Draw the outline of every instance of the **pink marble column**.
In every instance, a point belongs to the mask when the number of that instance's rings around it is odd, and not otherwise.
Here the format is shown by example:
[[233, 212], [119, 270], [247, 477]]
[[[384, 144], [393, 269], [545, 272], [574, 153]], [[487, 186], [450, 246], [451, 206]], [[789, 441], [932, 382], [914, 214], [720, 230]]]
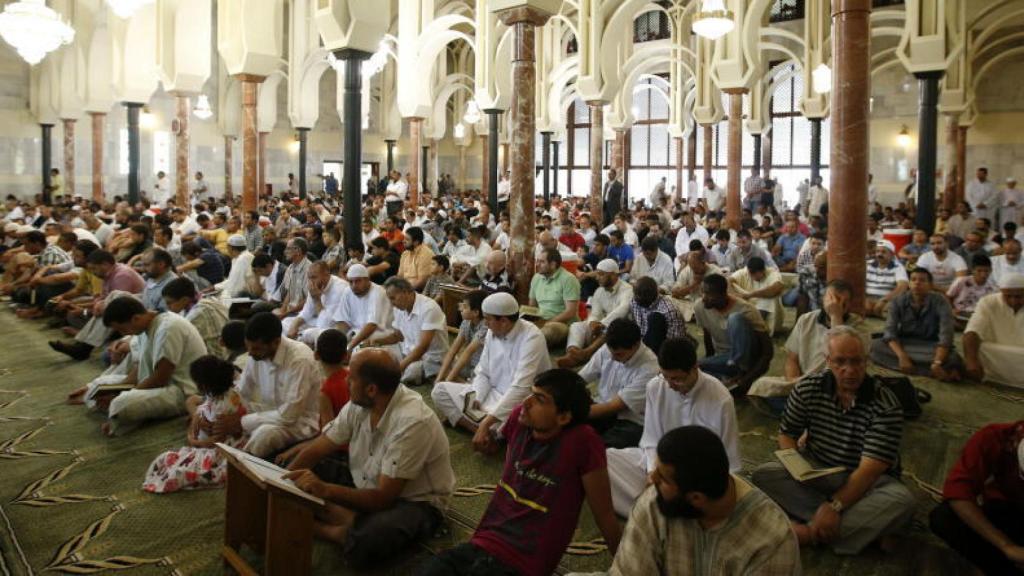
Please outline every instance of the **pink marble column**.
[[[714, 136], [713, 129], [713, 125], [707, 124], [703, 126], [703, 163], [704, 179], [713, 178], [713, 140]], [[715, 183], [719, 185], [722, 183]]]
[[590, 209], [593, 220], [603, 225], [609, 224], [603, 218], [602, 176], [603, 156], [603, 107], [604, 103], [599, 101], [589, 102], [591, 126], [590, 125], [589, 156], [591, 177], [590, 190]]
[[189, 96], [182, 94], [175, 94], [177, 130], [175, 140], [175, 166], [176, 202], [178, 207], [188, 207], [190, 198], [189, 183], [189, 174], [190, 170], [189, 161], [189, 120], [191, 108]]
[[829, 220], [828, 235], [828, 280], [843, 279], [853, 288], [851, 311], [859, 313], [863, 312], [867, 254], [865, 238], [866, 223], [867, 179], [869, 168], [869, 99], [871, 91], [870, 56], [870, 24], [871, 0], [833, 0], [831, 14], [832, 21], [833, 87], [831, 94], [831, 134]]
[[257, 96], [259, 84], [263, 82], [266, 77], [251, 75], [238, 75], [242, 85], [243, 127], [243, 176], [242, 209], [246, 211], [256, 210], [258, 206], [259, 192], [259, 149], [257, 129]]
[[69, 199], [76, 194], [75, 187], [75, 119], [62, 119], [63, 133], [64, 176], [64, 193]]
[[965, 197], [966, 169], [966, 145], [969, 126], [958, 125], [957, 152], [957, 164], [965, 168], [960, 170], [957, 175], [957, 201], [963, 201]]
[[233, 199], [233, 145], [235, 138], [231, 136], [224, 136], [224, 198], [229, 201]]
[[459, 162], [458, 183], [459, 191], [463, 191], [466, 190], [466, 174], [467, 170], [466, 161], [466, 146], [460, 145], [458, 146], [459, 152]]
[[611, 144], [610, 160], [611, 168], [615, 169], [619, 174], [623, 174], [624, 152], [625, 130], [614, 129], [615, 137]]
[[509, 165], [510, 161], [509, 150], [509, 143], [507, 142], [502, 144], [502, 175], [510, 169]]
[[267, 193], [266, 186], [267, 186], [266, 177], [266, 150], [268, 132], [258, 132], [258, 195], [262, 196]]
[[489, 186], [490, 177], [489, 172], [489, 148], [487, 135], [481, 135], [480, 139], [482, 151], [482, 178], [481, 189], [486, 197]]
[[728, 168], [726, 206], [726, 216], [725, 223], [727, 227], [738, 230], [740, 226], [741, 208], [741, 183], [742, 141], [742, 100], [745, 89], [725, 90], [729, 97], [729, 114], [728, 123], [729, 129], [728, 152]]
[[91, 144], [92, 142], [92, 197], [94, 201], [102, 205], [105, 200], [104, 182], [103, 178], [104, 134], [105, 113], [90, 112], [92, 123]]
[[772, 167], [772, 132], [770, 131], [762, 135], [762, 145], [761, 149], [762, 153], [762, 176], [766, 179], [770, 178]]
[[414, 207], [418, 206], [420, 188], [422, 153], [422, 127], [423, 119], [414, 117], [409, 119], [410, 137], [410, 163], [408, 173], [408, 195], [407, 200], [410, 206]]
[[536, 128], [535, 98], [536, 88], [535, 29], [547, 21], [551, 14], [531, 7], [508, 9], [497, 14], [513, 31], [512, 65], [513, 81], [511, 107], [510, 161], [511, 179], [509, 207], [511, 223], [509, 254], [509, 269], [515, 280], [517, 296], [521, 302], [527, 302], [530, 282], [534, 271], [534, 250], [536, 233], [534, 228], [535, 184], [535, 150]]

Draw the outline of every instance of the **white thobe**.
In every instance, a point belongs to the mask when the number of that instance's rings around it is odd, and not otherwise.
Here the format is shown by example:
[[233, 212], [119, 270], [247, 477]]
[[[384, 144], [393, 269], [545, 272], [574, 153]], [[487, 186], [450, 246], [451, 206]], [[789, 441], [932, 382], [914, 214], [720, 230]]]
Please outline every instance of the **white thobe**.
[[[999, 214], [999, 226], [1001, 227], [1007, 222], [1013, 222], [1020, 225], [1020, 217], [1024, 212], [1024, 189], [1014, 188], [1007, 188], [1002, 191], [1002, 201]], [[1009, 206], [1012, 202], [1016, 206]]]
[[255, 274], [252, 270], [251, 263], [255, 256], [250, 252], [245, 250], [233, 259], [231, 269], [228, 275], [227, 279], [215, 285], [216, 288], [222, 290], [222, 298], [236, 298], [241, 294], [248, 291], [248, 286], [255, 282]]
[[370, 322], [376, 326], [375, 332], [370, 334], [370, 338], [385, 334], [389, 329], [392, 317], [392, 306], [386, 296], [385, 290], [380, 285], [372, 284], [370, 288], [363, 296], [356, 295], [351, 289], [344, 291], [334, 317], [335, 322], [345, 322], [349, 327], [349, 336], [359, 333]]
[[646, 402], [646, 386], [659, 372], [657, 357], [647, 346], [640, 346], [631, 358], [624, 363], [614, 360], [607, 345], [600, 348], [578, 373], [587, 383], [598, 381], [598, 402], [605, 403], [616, 397], [620, 398], [627, 408], [617, 414], [617, 418], [630, 421], [643, 427]]
[[434, 377], [439, 371], [445, 355], [449, 348], [446, 317], [437, 302], [422, 294], [416, 294], [412, 309], [408, 312], [397, 308], [393, 310], [394, 315], [393, 326], [402, 336], [400, 347], [402, 357], [408, 356], [419, 344], [422, 332], [433, 331], [434, 335], [428, 348], [417, 362], [411, 363], [406, 369], [405, 380], [420, 383], [424, 377]]
[[1015, 312], [1006, 303], [1001, 292], [981, 297], [963, 333], [975, 332], [981, 340], [981, 346], [979, 352], [980, 361], [985, 371], [985, 380], [997, 383], [1024, 388], [1024, 381], [1018, 371], [1024, 362], [1024, 346], [1020, 337], [1024, 332], [1024, 308]]
[[703, 192], [705, 198], [708, 210], [716, 212], [721, 211], [724, 207], [726, 192], [724, 188], [717, 185], [713, 188], [704, 187]]
[[642, 252], [636, 255], [630, 277], [635, 280], [646, 276], [654, 279], [658, 286], [666, 291], [670, 290], [675, 281], [675, 268], [671, 258], [666, 254], [659, 250], [656, 256], [653, 264], [649, 262]]
[[[987, 218], [992, 222], [1000, 203], [1000, 195], [995, 185], [990, 181], [981, 182], [976, 178], [967, 185], [965, 192], [965, 199], [970, 205], [976, 218]], [[979, 208], [979, 204], [984, 204], [985, 208]]]
[[296, 339], [315, 348], [317, 338], [325, 330], [333, 327], [342, 298], [349, 289], [348, 284], [337, 276], [332, 276], [318, 298], [310, 294], [307, 298], [302, 309], [296, 317], [282, 319], [284, 333], [289, 333], [296, 320], [301, 318], [303, 322]]
[[766, 268], [764, 278], [760, 281], [755, 280], [750, 274], [747, 268], [740, 269], [730, 275], [734, 292], [741, 297], [747, 299], [760, 311], [767, 314], [766, 322], [769, 330], [769, 335], [773, 335], [775, 331], [781, 328], [784, 317], [784, 312], [781, 300], [781, 295], [771, 298], [748, 298], [746, 295], [752, 292], [764, 289], [782, 282], [782, 278], [777, 268]]
[[1024, 257], [1019, 257], [1016, 263], [1010, 263], [1007, 258], [1007, 255], [1002, 255], [991, 257], [992, 273], [992, 278], [997, 286], [1001, 285], [1002, 279], [1009, 274], [1024, 274]]
[[590, 322], [600, 322], [607, 328], [615, 319], [627, 317], [633, 296], [633, 287], [620, 278], [611, 291], [600, 286], [590, 298], [590, 312], [587, 321], [572, 322], [569, 327], [569, 333], [566, 347], [584, 348], [592, 343], [594, 337]]
[[704, 227], [697, 225], [693, 231], [688, 231], [685, 226], [680, 228], [677, 232], [675, 243], [675, 249], [677, 258], [682, 257], [688, 254], [690, 250], [689, 245], [693, 239], [698, 239], [706, 246], [710, 237], [708, 232]]

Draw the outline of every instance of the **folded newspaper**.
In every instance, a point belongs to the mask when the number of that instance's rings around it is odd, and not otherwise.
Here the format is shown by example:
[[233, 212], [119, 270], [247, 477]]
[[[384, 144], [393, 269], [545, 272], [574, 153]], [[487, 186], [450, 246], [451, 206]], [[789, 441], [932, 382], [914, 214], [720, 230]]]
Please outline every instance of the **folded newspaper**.
[[795, 479], [802, 482], [845, 471], [844, 467], [835, 467], [816, 469], [795, 449], [784, 449], [779, 450], [774, 453], [777, 458], [791, 475]]
[[290, 480], [283, 477], [289, 471], [274, 464], [243, 451], [223, 443], [215, 443], [225, 454], [234, 458], [238, 463], [265, 483], [272, 485], [302, 498], [323, 506], [325, 504], [324, 500], [302, 490]]

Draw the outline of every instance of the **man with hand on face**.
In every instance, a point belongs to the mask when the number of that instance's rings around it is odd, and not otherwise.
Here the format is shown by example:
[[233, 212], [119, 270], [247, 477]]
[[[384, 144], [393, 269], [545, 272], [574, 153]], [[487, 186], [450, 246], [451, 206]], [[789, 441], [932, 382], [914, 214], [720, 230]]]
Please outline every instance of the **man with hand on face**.
[[727, 452], [720, 438], [707, 428], [692, 424], [668, 431], [658, 442], [656, 464], [650, 475], [649, 484], [632, 511], [610, 571], [609, 576], [631, 576], [645, 574], [660, 574], [666, 576], [722, 576], [740, 574], [756, 574], [762, 576], [801, 575], [800, 550], [785, 513], [763, 493], [739, 476], [731, 474]]
[[308, 295], [299, 315], [281, 320], [287, 338], [301, 341], [312, 348], [323, 331], [334, 326], [334, 318], [339, 304], [348, 288], [343, 280], [331, 274], [327, 263], [323, 261], [315, 261], [308, 268]]
[[[370, 349], [357, 352], [352, 358], [348, 377], [350, 400], [322, 434], [303, 450], [290, 465], [285, 478], [292, 479], [300, 489], [327, 501], [327, 507], [316, 515], [314, 530], [317, 537], [340, 545], [349, 563], [359, 571], [375, 566], [419, 541], [432, 536], [442, 521], [455, 485], [448, 440], [435, 414], [418, 393], [410, 390], [400, 383], [401, 372], [397, 361], [386, 350]], [[336, 477], [320, 477], [310, 469], [347, 443], [349, 454], [348, 468], [336, 467]]]
[[439, 371], [449, 346], [445, 316], [439, 305], [432, 299], [416, 292], [408, 280], [398, 277], [392, 277], [385, 282], [384, 289], [394, 313], [393, 330], [387, 335], [370, 338], [366, 345], [376, 347], [390, 347], [397, 355], [402, 373], [401, 382], [406, 385], [420, 385], [435, 377]]

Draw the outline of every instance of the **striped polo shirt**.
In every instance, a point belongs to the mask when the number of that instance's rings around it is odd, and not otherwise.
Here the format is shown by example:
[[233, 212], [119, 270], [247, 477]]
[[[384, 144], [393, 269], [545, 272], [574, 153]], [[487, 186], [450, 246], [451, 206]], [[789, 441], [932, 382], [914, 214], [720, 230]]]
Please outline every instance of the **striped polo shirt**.
[[876, 260], [870, 260], [866, 268], [866, 278], [865, 291], [867, 296], [873, 298], [882, 298], [891, 292], [900, 281], [909, 281], [905, 268], [896, 262], [891, 262], [889, 266], [884, 268], [880, 266]]
[[871, 375], [866, 376], [850, 409], [844, 411], [837, 396], [835, 377], [828, 368], [821, 372], [806, 376], [799, 381], [789, 397], [780, 428], [782, 434], [797, 440], [806, 430], [809, 434], [807, 446], [812, 456], [827, 466], [842, 466], [852, 470], [858, 467], [863, 456], [889, 463], [888, 474], [899, 477], [899, 450], [903, 427], [902, 409], [895, 395], [887, 388], [879, 385]]

